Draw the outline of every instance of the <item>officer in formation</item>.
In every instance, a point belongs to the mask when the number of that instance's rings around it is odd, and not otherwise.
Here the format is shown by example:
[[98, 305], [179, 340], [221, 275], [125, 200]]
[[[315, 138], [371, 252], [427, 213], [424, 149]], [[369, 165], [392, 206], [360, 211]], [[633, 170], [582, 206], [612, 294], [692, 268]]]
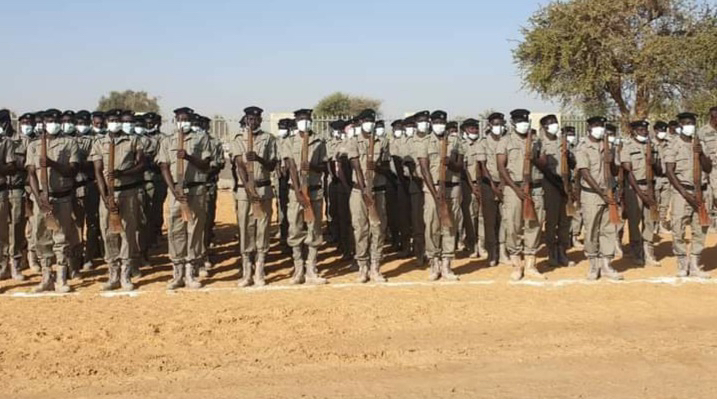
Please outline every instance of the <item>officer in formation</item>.
[[[489, 116], [484, 130], [476, 119], [449, 123], [446, 111], [422, 111], [392, 123], [390, 136], [374, 110], [366, 109], [350, 120], [333, 121], [326, 139], [314, 131], [311, 109], [297, 110], [293, 119], [281, 119], [277, 137], [261, 129], [263, 110], [254, 106], [245, 109], [240, 132], [229, 141], [231, 170], [236, 177], [234, 190], [240, 254], [240, 287], [264, 285], [270, 223], [276, 201], [280, 224], [279, 236], [293, 260], [292, 284], [325, 284], [318, 267], [325, 196], [329, 216], [329, 237], [344, 259], [354, 258], [361, 282], [386, 282], [380, 268], [387, 240], [401, 259], [413, 255], [419, 264], [429, 264], [429, 280], [458, 281], [452, 269], [459, 242], [471, 258], [487, 257], [490, 265], [504, 264], [512, 267], [511, 279], [546, 278], [537, 268], [536, 255], [544, 239], [552, 266], [573, 266], [566, 249], [584, 250], [589, 263], [588, 279], [623, 279], [611, 264], [619, 254], [623, 225], [628, 224], [631, 255], [638, 265], [659, 266], [653, 244], [659, 228], [672, 233], [679, 277], [710, 278], [700, 264], [709, 224], [704, 215], [715, 207], [717, 136], [717, 108], [711, 109], [709, 123], [697, 130], [697, 115], [682, 112], [673, 122], [656, 122], [652, 128], [645, 120], [630, 123], [630, 137], [621, 141], [616, 128], [600, 116], [587, 119], [587, 136], [579, 140], [573, 126], [561, 127], [555, 114], [541, 118], [538, 131], [532, 130], [530, 111], [522, 109], [511, 111], [509, 123], [500, 112]], [[22, 280], [25, 266], [42, 273], [41, 283], [33, 291], [71, 291], [69, 280], [94, 266], [94, 260], [102, 256], [109, 269], [105, 290], [134, 290], [132, 280], [149, 262], [149, 249], [159, 244], [165, 196], [169, 193], [168, 248], [174, 272], [168, 289], [202, 287], [199, 278], [208, 276], [211, 266], [208, 255], [216, 209], [217, 178], [224, 165], [222, 143], [210, 135], [210, 120], [185, 107], [175, 110], [176, 126], [168, 136], [161, 132], [161, 118], [155, 113], [138, 114], [118, 109], [100, 112], [50, 110], [20, 115], [16, 132], [8, 111], [0, 110], [0, 216], [9, 221], [0, 231], [0, 277]], [[684, 239], [688, 225], [693, 234], [689, 251]], [[566, 213], [572, 199], [576, 212]]]

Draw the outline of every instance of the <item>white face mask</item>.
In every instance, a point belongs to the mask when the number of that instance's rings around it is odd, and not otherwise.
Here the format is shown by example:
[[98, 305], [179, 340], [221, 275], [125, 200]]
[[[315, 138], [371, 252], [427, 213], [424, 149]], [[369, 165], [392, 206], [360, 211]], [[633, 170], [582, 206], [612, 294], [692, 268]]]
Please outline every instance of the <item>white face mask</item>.
[[503, 130], [503, 126], [501, 125], [497, 125], [499, 126], [492, 126], [491, 131], [492, 134], [498, 136], [502, 135], [504, 131]]
[[75, 132], [75, 125], [72, 123], [62, 123], [62, 129], [63, 133], [67, 134], [71, 134]]
[[555, 123], [548, 125], [547, 130], [548, 133], [554, 135], [559, 135], [560, 131], [559, 126], [559, 124]]
[[45, 128], [48, 134], [53, 135], [55, 135], [59, 133], [61, 129], [61, 125], [58, 123], [54, 122], [50, 122], [45, 125]]
[[177, 129], [183, 132], [183, 133], [187, 133], [191, 131], [191, 122], [187, 121], [180, 121], [182, 122], [177, 122]]
[[444, 124], [438, 123], [433, 125], [432, 126], [433, 132], [438, 136], [443, 136], [445, 132], [446, 128], [446, 125]]
[[306, 120], [301, 120], [297, 121], [297, 126], [299, 131], [304, 132], [308, 132], [311, 128], [312, 123], [311, 122], [310, 120], [304, 119]]
[[686, 135], [684, 136], [690, 137], [694, 135], [696, 128], [696, 126], [694, 125], [686, 125], [682, 126], [681, 134]]
[[354, 138], [355, 134], [355, 128], [348, 128], [347, 131], [347, 138], [352, 139], [350, 138]]
[[659, 131], [656, 136], [657, 136], [658, 139], [663, 140], [667, 139], [668, 135], [669, 134], [665, 131]]
[[139, 135], [141, 135], [145, 133], [147, 128], [139, 126], [135, 126], [134, 128], [134, 132]]
[[116, 133], [120, 131], [122, 128], [122, 123], [120, 122], [108, 122], [107, 125], [107, 130], [112, 133]]
[[605, 128], [603, 127], [593, 127], [590, 132], [591, 136], [596, 139], [598, 140], [602, 140], [604, 136], [605, 132]]
[[134, 124], [130, 122], [124, 122], [120, 125], [122, 126], [122, 131], [127, 134], [132, 134], [134, 131]]
[[479, 134], [477, 133], [468, 133], [467, 135], [468, 139], [472, 140], [473, 141], [477, 140], [479, 138]]
[[289, 134], [289, 133], [288, 129], [279, 129], [278, 132], [278, 136], [282, 138], [286, 138]]
[[639, 142], [642, 143], [646, 143], [648, 141], [648, 137], [647, 136], [635, 135], [635, 139]]
[[335, 138], [340, 138], [341, 134], [341, 132], [337, 130], [332, 130], [332, 136]]
[[374, 129], [375, 124], [372, 122], [363, 122], [361, 126], [363, 132], [367, 133], [371, 133]]
[[103, 134], [105, 133], [105, 129], [101, 127], [97, 127], [93, 126], [92, 129], [94, 133], [99, 134]]
[[611, 144], [615, 144], [617, 140], [616, 140], [615, 136], [609, 136], [608, 138], [608, 142]]
[[405, 131], [406, 138], [407, 137], [413, 137], [416, 132], [416, 128], [412, 127], [407, 127]]
[[34, 131], [34, 127], [31, 125], [21, 125], [20, 128], [22, 134], [26, 136], [32, 135]]
[[383, 137], [385, 134], [385, 128], [381, 127], [375, 129], [375, 133], [377, 137]]
[[157, 131], [157, 126], [153, 126], [155, 127], [149, 128], [146, 129], [146, 133], [153, 133]]
[[566, 137], [567, 142], [572, 145], [573, 144], [576, 142], [576, 136], [570, 135]]
[[429, 122], [425, 121], [423, 122], [418, 122], [417, 124], [417, 128], [418, 132], [425, 133], [427, 133], [429, 128]]
[[404, 131], [402, 130], [394, 130], [393, 133], [394, 137], [399, 138], [400, 138], [404, 135]]
[[190, 128], [192, 132], [199, 132], [201, 131], [201, 127], [197, 126], [191, 126], [191, 128]]
[[528, 122], [519, 122], [515, 124], [515, 128], [516, 132], [522, 135], [526, 134], [530, 128], [530, 123]]
[[90, 130], [90, 126], [88, 125], [84, 125], [77, 125], [77, 130], [79, 133], [84, 135], [85, 134]]
[[290, 135], [293, 136], [297, 135], [298, 133], [298, 129], [294, 129], [290, 131]]

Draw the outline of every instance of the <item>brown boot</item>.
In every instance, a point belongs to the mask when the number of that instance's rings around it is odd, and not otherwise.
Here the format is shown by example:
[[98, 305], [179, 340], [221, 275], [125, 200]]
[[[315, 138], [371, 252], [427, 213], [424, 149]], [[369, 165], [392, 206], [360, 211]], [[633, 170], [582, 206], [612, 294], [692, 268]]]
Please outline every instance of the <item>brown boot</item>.
[[660, 267], [661, 265], [656, 259], [654, 255], [654, 245], [648, 242], [644, 242], [644, 249], [643, 247], [645, 265], [651, 267]]
[[42, 277], [41, 283], [37, 286], [32, 289], [32, 292], [39, 293], [53, 290], [54, 287], [52, 279], [52, 270], [51, 266], [47, 265], [43, 265], [41, 269]]
[[194, 262], [186, 262], [185, 267], [185, 287], [192, 289], [198, 289], [202, 287], [202, 283], [195, 278], [195, 273], [196, 267]]
[[689, 275], [689, 259], [685, 256], [678, 256], [677, 259], [678, 270], [677, 277], [684, 278], [688, 277]]
[[587, 259], [589, 260], [589, 270], [587, 278], [590, 281], [595, 281], [599, 279], [600, 278], [600, 274], [601, 266], [602, 259], [595, 257]]
[[120, 288], [119, 273], [120, 275], [120, 267], [118, 263], [113, 262], [108, 265], [109, 273], [109, 278], [107, 282], [102, 285], [102, 291], [109, 291], [114, 290]]
[[375, 283], [384, 283], [386, 282], [386, 278], [381, 274], [380, 269], [380, 263], [378, 259], [372, 259], [371, 261], [370, 274], [371, 281]]
[[242, 258], [242, 276], [237, 285], [242, 288], [251, 286], [253, 282], [252, 275], [252, 270], [251, 257], [249, 254], [245, 254]]
[[513, 270], [510, 277], [512, 281], [520, 281], [524, 275], [524, 271], [522, 261], [520, 256], [515, 255], [511, 255], [510, 258]]
[[442, 279], [448, 281], [454, 282], [459, 281], [459, 277], [453, 273], [451, 266], [452, 260], [451, 258], [443, 258], [442, 260], [441, 271]]
[[357, 261], [358, 267], [358, 276], [356, 280], [357, 283], [362, 284], [367, 283], [369, 280], [369, 270], [368, 266], [367, 261], [363, 260], [359, 261]]
[[544, 280], [547, 278], [536, 268], [536, 257], [533, 255], [526, 255], [525, 258], [525, 276]]
[[57, 268], [55, 286], [55, 291], [59, 293], [67, 293], [71, 291], [71, 287], [67, 283], [69, 267], [66, 265], [62, 266], [58, 266]]
[[691, 255], [689, 259], [689, 276], [692, 277], [702, 279], [709, 279], [711, 278], [710, 274], [702, 270], [699, 264], [701, 258], [697, 255]]
[[605, 257], [601, 258], [602, 262], [601, 269], [601, 276], [612, 280], [619, 281], [624, 280], [624, 277], [621, 275], [611, 266], [612, 260], [611, 258]]
[[184, 287], [184, 282], [183, 278], [184, 270], [184, 263], [172, 263], [173, 271], [173, 277], [167, 287], [168, 290], [174, 290], [179, 288]]
[[313, 285], [320, 285], [327, 284], [327, 280], [319, 275], [317, 268], [318, 248], [314, 247], [309, 247], [308, 249], [306, 271], [306, 283]]
[[10, 268], [11, 276], [13, 280], [18, 281], [24, 281], [26, 277], [22, 274], [21, 269], [21, 259], [19, 258], [13, 258], [11, 261]]
[[441, 261], [440, 258], [435, 257], [430, 260], [430, 271], [429, 280], [432, 281], [437, 281], [441, 276], [440, 269], [441, 265]]
[[122, 264], [121, 269], [120, 280], [120, 284], [123, 291], [130, 291], [134, 290], [135, 286], [131, 281], [131, 273], [132, 269], [129, 264]]
[[266, 285], [265, 278], [265, 269], [264, 271], [265, 264], [265, 253], [257, 253], [256, 261], [255, 265], [254, 286], [261, 287]]
[[30, 269], [35, 272], [41, 272], [41, 266], [38, 259], [37, 254], [35, 251], [28, 251], [27, 255], [27, 259], [29, 266]]

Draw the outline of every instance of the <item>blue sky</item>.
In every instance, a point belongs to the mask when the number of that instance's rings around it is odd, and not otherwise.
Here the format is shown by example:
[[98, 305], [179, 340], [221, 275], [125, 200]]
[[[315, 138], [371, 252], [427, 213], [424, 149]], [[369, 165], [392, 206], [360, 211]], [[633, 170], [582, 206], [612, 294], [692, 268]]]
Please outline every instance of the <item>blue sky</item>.
[[490, 108], [506, 112], [522, 106], [537, 112], [555, 110], [554, 106], [523, 90], [510, 51], [521, 37], [519, 30], [541, 3], [527, 0], [479, 1], [387, 1], [363, 0], [359, 2], [262, 0], [253, 2], [223, 1], [24, 1], [7, 1], [0, 16], [0, 46], [4, 50], [0, 70], [5, 78], [0, 93], [0, 106], [19, 112], [55, 107], [71, 109], [94, 108], [100, 96], [112, 90], [145, 90], [159, 98], [164, 113], [186, 104], [207, 115], [221, 114], [234, 119], [245, 106], [255, 104], [272, 113], [314, 106], [320, 98], [336, 90], [384, 99], [382, 110], [386, 116], [400, 116], [409, 111], [441, 108], [454, 115], [471, 116]]

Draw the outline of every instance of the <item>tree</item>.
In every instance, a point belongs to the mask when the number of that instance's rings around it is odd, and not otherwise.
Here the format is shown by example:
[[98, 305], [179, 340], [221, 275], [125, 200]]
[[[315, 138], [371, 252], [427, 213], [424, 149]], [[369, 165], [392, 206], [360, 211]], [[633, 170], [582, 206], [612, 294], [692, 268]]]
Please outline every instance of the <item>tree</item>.
[[101, 111], [105, 111], [116, 108], [126, 110], [131, 110], [135, 112], [154, 112], [159, 113], [160, 109], [157, 97], [149, 97], [148, 93], [144, 91], [139, 91], [127, 90], [122, 92], [114, 91], [110, 92], [108, 96], [102, 96], [98, 103], [97, 110]]
[[373, 109], [379, 113], [382, 102], [381, 100], [366, 97], [354, 96], [340, 92], [336, 92], [323, 98], [314, 108], [314, 113], [318, 115], [331, 116], [352, 116], [357, 114], [361, 111], [368, 108]]
[[584, 112], [603, 112], [620, 120], [624, 127], [631, 118], [646, 118], [652, 114], [684, 107], [717, 88], [714, 82], [717, 77], [717, 13], [708, 4], [690, 0], [572, 0], [552, 3], [539, 9], [528, 21], [528, 26], [522, 29], [523, 39], [512, 54], [522, 76], [526, 87], [547, 99], [560, 101], [565, 108], [579, 104]]

